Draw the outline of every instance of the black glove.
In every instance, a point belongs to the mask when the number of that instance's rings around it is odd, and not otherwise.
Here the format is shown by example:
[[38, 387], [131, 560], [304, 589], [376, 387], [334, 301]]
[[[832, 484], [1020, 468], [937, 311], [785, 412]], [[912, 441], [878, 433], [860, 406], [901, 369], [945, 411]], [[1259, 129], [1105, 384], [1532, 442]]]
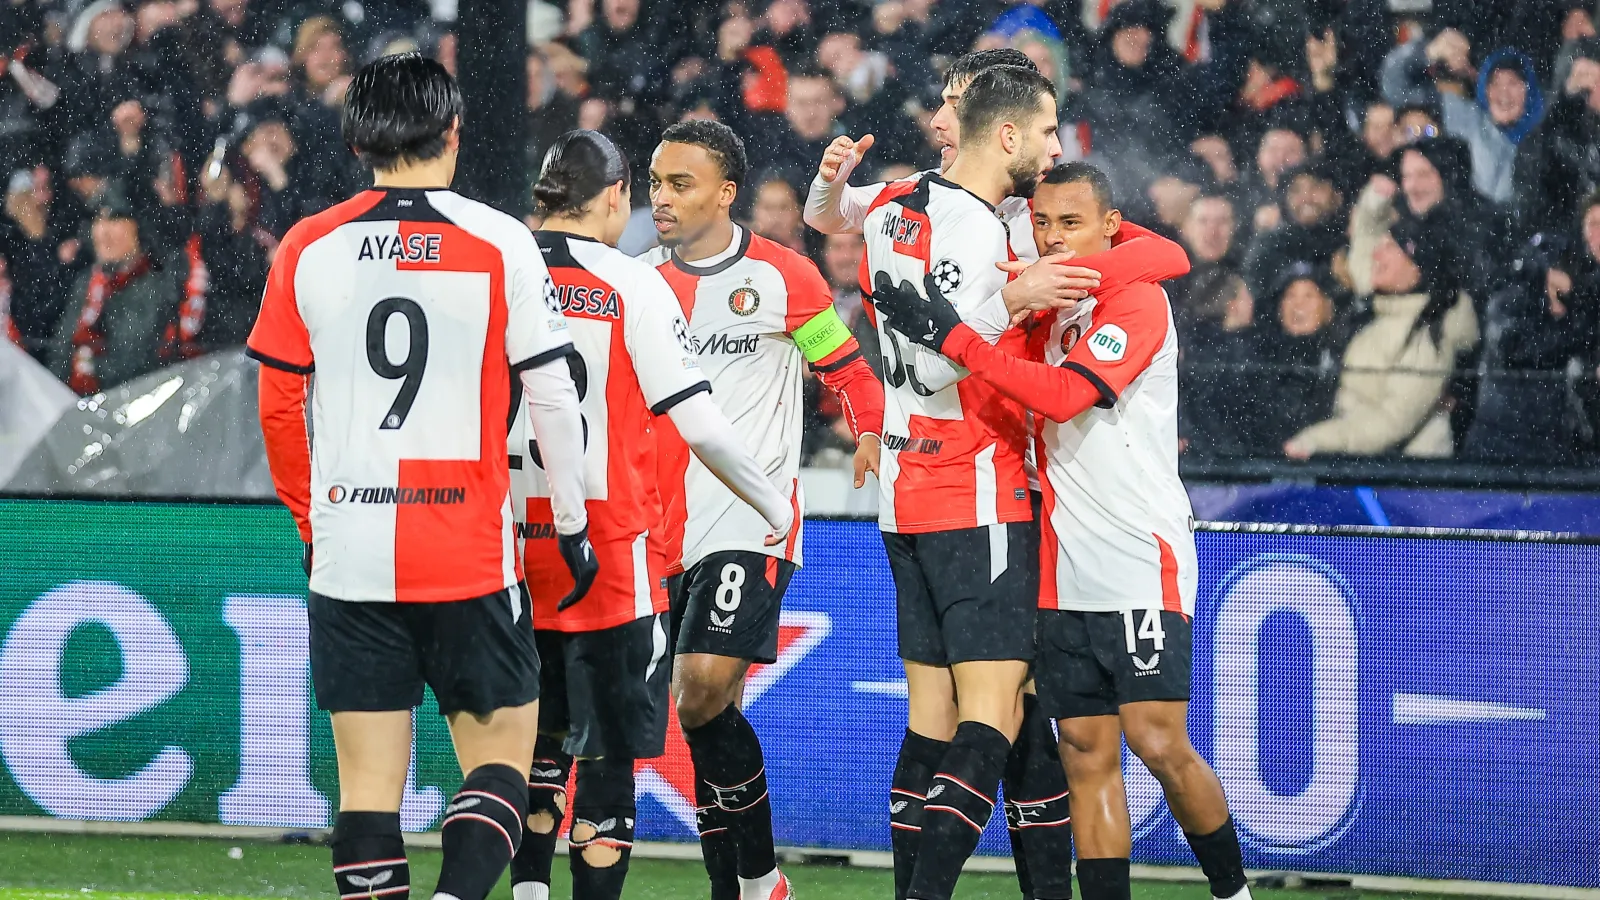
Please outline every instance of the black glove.
[[313, 555], [311, 543], [307, 542], [303, 544], [302, 567], [308, 579], [312, 571]]
[[590, 591], [599, 571], [599, 564], [589, 537], [587, 526], [579, 532], [571, 535], [557, 535], [558, 549], [575, 582], [573, 590], [558, 603], [558, 611], [564, 611], [579, 602]]
[[895, 286], [887, 272], [878, 272], [871, 298], [880, 315], [885, 317], [889, 328], [904, 335], [912, 341], [940, 353], [949, 335], [962, 320], [954, 308], [939, 290], [931, 273], [923, 280], [927, 298], [921, 297], [910, 282], [904, 281]]

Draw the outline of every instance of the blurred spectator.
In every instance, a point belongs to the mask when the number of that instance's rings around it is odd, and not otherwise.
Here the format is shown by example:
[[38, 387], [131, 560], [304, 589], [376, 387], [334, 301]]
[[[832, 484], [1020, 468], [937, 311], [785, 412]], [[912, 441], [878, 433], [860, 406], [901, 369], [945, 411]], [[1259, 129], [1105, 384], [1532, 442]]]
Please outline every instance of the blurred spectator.
[[1260, 442], [1257, 434], [1260, 405], [1254, 388], [1260, 384], [1258, 346], [1254, 301], [1246, 282], [1236, 273], [1216, 267], [1200, 274], [1191, 284], [1177, 324], [1181, 365], [1179, 384], [1185, 454], [1201, 457], [1234, 457], [1248, 455]]
[[1352, 255], [1367, 247], [1373, 319], [1356, 332], [1345, 351], [1332, 417], [1298, 432], [1283, 445], [1287, 457], [1301, 460], [1324, 454], [1379, 455], [1398, 453], [1403, 456], [1446, 458], [1454, 452], [1445, 388], [1460, 355], [1478, 343], [1478, 325], [1470, 297], [1460, 291], [1459, 262], [1451, 245], [1451, 236], [1421, 227], [1413, 220], [1396, 219], [1382, 188], [1369, 188], [1354, 212]]
[[1255, 405], [1261, 421], [1259, 432], [1260, 443], [1251, 449], [1253, 455], [1269, 456], [1280, 452], [1285, 442], [1306, 428], [1332, 415], [1340, 363], [1351, 335], [1350, 308], [1325, 270], [1300, 262], [1281, 274], [1267, 297], [1266, 319], [1272, 323], [1259, 343], [1259, 360], [1263, 368], [1261, 378], [1273, 384], [1272, 401]]
[[64, 310], [55, 332], [50, 354], [51, 369], [79, 395], [90, 395], [160, 367], [164, 327], [178, 309], [180, 295], [172, 273], [141, 244], [139, 223], [133, 206], [118, 188], [108, 189], [92, 224], [92, 264], [75, 279], [67, 295]]
[[1463, 456], [1476, 460], [1501, 463], [1524, 462], [1571, 464], [1577, 461], [1577, 435], [1588, 426], [1572, 377], [1593, 367], [1600, 334], [1600, 193], [1586, 198], [1581, 216], [1582, 248], [1568, 263], [1546, 266], [1533, 259], [1519, 269], [1519, 277], [1489, 299], [1486, 322], [1483, 376], [1474, 419], [1464, 441]]
[[663, 98], [667, 80], [667, 68], [655, 36], [641, 19], [641, 0], [600, 0], [601, 15], [578, 36], [575, 49], [589, 62], [588, 80], [597, 94], [608, 99], [634, 98], [642, 105]]
[[863, 236], [853, 233], [825, 235], [822, 244], [820, 267], [833, 293], [835, 307], [844, 322], [849, 326], [870, 366], [881, 375], [882, 363], [877, 329], [867, 318], [860, 287], [860, 268], [865, 246]]
[[1290, 169], [1281, 177], [1282, 195], [1281, 207], [1287, 212], [1287, 219], [1281, 226], [1255, 235], [1245, 260], [1244, 271], [1254, 294], [1265, 297], [1281, 274], [1293, 266], [1304, 263], [1320, 267], [1330, 266], [1334, 256], [1345, 244], [1347, 224], [1343, 213], [1344, 205], [1331, 165], [1320, 162], [1312, 162]]
[[127, 52], [135, 34], [135, 21], [117, 0], [96, 0], [82, 7], [73, 19], [66, 40], [67, 55], [57, 64], [48, 68], [45, 74], [60, 90], [60, 100], [53, 110], [59, 133], [68, 136], [99, 130], [109, 118], [116, 99], [144, 89], [144, 77]]
[[281, 238], [291, 225], [301, 217], [331, 205], [331, 198], [312, 195], [306, 180], [300, 176], [307, 164], [290, 129], [290, 117], [281, 104], [271, 100], [261, 100], [253, 104], [246, 113], [247, 128], [238, 150], [248, 167], [260, 208], [258, 218], [262, 226], [273, 235]]
[[[527, 103], [528, 135], [527, 172], [529, 189], [537, 181], [545, 153], [558, 136], [577, 127], [578, 102], [559, 85], [546, 50], [538, 49], [528, 54], [526, 67], [528, 87]], [[552, 50], [560, 45], [551, 45]]]
[[1562, 229], [1572, 212], [1572, 202], [1600, 187], [1600, 155], [1592, 151], [1600, 142], [1600, 39], [1585, 38], [1577, 42], [1568, 78], [1550, 107], [1542, 124], [1519, 145], [1515, 165], [1514, 184], [1515, 200], [1523, 233]]
[[1512, 177], [1517, 147], [1536, 127], [1544, 113], [1544, 102], [1532, 59], [1512, 48], [1501, 48], [1488, 55], [1477, 69], [1472, 66], [1468, 39], [1455, 29], [1445, 29], [1425, 44], [1421, 37], [1393, 50], [1385, 62], [1383, 76], [1384, 97], [1393, 105], [1433, 101], [1439, 104], [1445, 132], [1466, 141], [1470, 148], [1473, 185], [1483, 197], [1504, 203], [1512, 198]]
[[[348, 56], [338, 24], [328, 16], [314, 16], [303, 21], [296, 31], [292, 58], [293, 88], [286, 123], [300, 160], [296, 165], [295, 182], [300, 215], [312, 214], [341, 201], [361, 187], [355, 157], [346, 149], [340, 131], [340, 118], [346, 88], [350, 81]], [[256, 111], [258, 123], [279, 113], [278, 107], [268, 112]]]
[[279, 238], [261, 224], [261, 191], [249, 188], [256, 175], [236, 157], [214, 166], [209, 164], [201, 176], [202, 194], [194, 242], [186, 251], [198, 254], [208, 280], [202, 320], [188, 324], [186, 338], [191, 345], [211, 350], [243, 344], [253, 326], [269, 268]]
[[1281, 179], [1284, 173], [1303, 164], [1309, 156], [1304, 123], [1286, 113], [1263, 134], [1254, 157], [1254, 164], [1242, 180], [1240, 191], [1254, 231], [1259, 232], [1279, 227], [1284, 220], [1281, 205]]
[[60, 317], [66, 294], [63, 268], [58, 259], [58, 249], [69, 226], [56, 203], [49, 170], [41, 166], [12, 172], [7, 186], [3, 214], [0, 218], [0, 255], [6, 262], [10, 284], [9, 317], [27, 349], [40, 356]]
[[801, 203], [793, 185], [781, 178], [773, 176], [761, 181], [756, 187], [752, 212], [751, 228], [758, 234], [802, 254], [806, 252], [803, 230]]
[[769, 156], [768, 171], [787, 180], [798, 191], [805, 190], [827, 145], [840, 133], [838, 118], [845, 110], [844, 101], [832, 79], [819, 69], [807, 65], [793, 70], [788, 76], [787, 99], [784, 118], [787, 127], [774, 123], [780, 132], [768, 139], [779, 151]]
[[1195, 267], [1211, 264], [1236, 267], [1241, 255], [1235, 243], [1237, 220], [1232, 200], [1224, 193], [1207, 193], [1198, 197], [1191, 203], [1181, 226], [1181, 238]]

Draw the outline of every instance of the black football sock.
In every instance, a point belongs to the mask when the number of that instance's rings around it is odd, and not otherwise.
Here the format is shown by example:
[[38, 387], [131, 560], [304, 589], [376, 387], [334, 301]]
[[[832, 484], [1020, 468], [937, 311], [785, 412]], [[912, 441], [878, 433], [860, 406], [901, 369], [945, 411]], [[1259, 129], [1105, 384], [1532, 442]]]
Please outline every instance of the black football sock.
[[697, 825], [703, 859], [710, 883], [710, 900], [739, 900], [739, 887], [737, 867], [738, 849], [736, 840], [730, 826], [731, 818], [716, 805], [716, 793], [697, 771], [695, 783]]
[[[540, 734], [537, 740], [534, 757], [528, 779], [528, 800], [527, 821], [522, 842], [510, 865], [513, 900], [548, 900], [554, 855], [567, 801], [566, 793], [568, 778], [573, 762], [572, 757], [562, 751], [562, 739]], [[552, 822], [547, 832], [533, 828], [533, 820], [543, 812]]]
[[338, 813], [331, 838], [332, 861], [337, 893], [344, 900], [381, 897], [387, 900], [407, 900], [409, 893], [409, 873], [398, 812], [375, 812], [356, 811]]
[[1077, 865], [1078, 880], [1082, 900], [1131, 900], [1130, 863], [1129, 858], [1096, 858], [1092, 859], [1079, 859]]
[[1012, 745], [1003, 783], [1008, 828], [1021, 891], [1025, 900], [1069, 900], [1072, 896], [1072, 842], [1067, 784], [1055, 735], [1048, 717], [1040, 712], [1036, 696], [1024, 694], [1024, 714], [1017, 741]]
[[971, 856], [992, 813], [998, 787], [1011, 745], [1000, 731], [981, 722], [961, 722], [930, 786], [924, 803], [921, 842], [908, 896], [917, 900], [950, 900], [965, 861]]
[[461, 789], [447, 806], [441, 828], [443, 855], [437, 892], [461, 900], [483, 900], [498, 881], [520, 844], [529, 796], [526, 775], [507, 765], [489, 764], [477, 768], [468, 774]]
[[908, 729], [903, 738], [892, 779], [890, 794], [890, 833], [894, 872], [896, 900], [905, 900], [916, 863], [918, 847], [920, 843], [924, 803], [932, 779], [950, 745], [948, 741], [942, 741], [918, 734]]
[[1212, 896], [1216, 898], [1233, 898], [1247, 885], [1242, 859], [1242, 852], [1231, 817], [1219, 829], [1207, 835], [1195, 835], [1185, 832], [1185, 836], [1209, 882]]
[[635, 825], [634, 760], [626, 758], [581, 759], [575, 789], [569, 859], [573, 882], [573, 900], [620, 900], [629, 865]]
[[752, 727], [737, 707], [730, 704], [719, 715], [700, 727], [684, 731], [698, 777], [704, 778], [714, 795], [716, 806], [722, 810], [737, 844], [737, 871], [740, 878], [761, 878], [777, 867], [767, 786], [761, 745]]

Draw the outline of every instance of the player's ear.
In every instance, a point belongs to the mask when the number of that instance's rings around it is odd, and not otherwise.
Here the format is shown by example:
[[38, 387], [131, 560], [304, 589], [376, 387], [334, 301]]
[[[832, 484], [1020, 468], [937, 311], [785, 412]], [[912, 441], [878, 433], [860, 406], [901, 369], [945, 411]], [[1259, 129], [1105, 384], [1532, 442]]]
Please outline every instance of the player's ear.
[[721, 186], [721, 193], [719, 207], [730, 210], [737, 198], [738, 188], [734, 182], [730, 181], [724, 181]]
[[1106, 215], [1104, 223], [1104, 236], [1109, 239], [1115, 235], [1120, 229], [1122, 222], [1122, 215], [1119, 209], [1112, 209]]
[[1016, 153], [1020, 141], [1020, 135], [1019, 130], [1015, 124], [1010, 122], [1002, 122], [999, 127], [999, 139], [1001, 147], [1008, 153]]
[[454, 120], [445, 134], [445, 147], [447, 151], [452, 152], [458, 151], [460, 146], [460, 137], [461, 121], [459, 115], [453, 119]]

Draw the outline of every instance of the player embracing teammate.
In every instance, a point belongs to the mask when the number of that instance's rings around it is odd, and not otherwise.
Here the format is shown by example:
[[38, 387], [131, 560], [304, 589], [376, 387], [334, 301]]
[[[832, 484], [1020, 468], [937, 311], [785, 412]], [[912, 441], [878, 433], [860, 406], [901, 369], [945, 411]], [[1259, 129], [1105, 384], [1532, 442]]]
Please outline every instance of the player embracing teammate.
[[[1071, 794], [1080, 886], [1086, 900], [1128, 900], [1131, 835], [1121, 770], [1122, 739], [1155, 775], [1217, 898], [1249, 898], [1239, 845], [1220, 783], [1189, 741], [1187, 723], [1197, 566], [1190, 506], [1177, 470], [1177, 347], [1170, 306], [1154, 279], [1104, 285], [1074, 308], [1047, 314], [1023, 358], [991, 343], [963, 320], [934, 273], [921, 283], [884, 277], [875, 287], [876, 310], [896, 332], [942, 355], [1047, 420], [1039, 429], [1044, 510], [1037, 678], [1041, 708], [1058, 722]], [[1073, 162], [1051, 170], [1035, 201], [1035, 231], [1042, 249], [1060, 247], [1087, 259], [1107, 251], [1122, 225], [1106, 176], [1092, 166]]]

